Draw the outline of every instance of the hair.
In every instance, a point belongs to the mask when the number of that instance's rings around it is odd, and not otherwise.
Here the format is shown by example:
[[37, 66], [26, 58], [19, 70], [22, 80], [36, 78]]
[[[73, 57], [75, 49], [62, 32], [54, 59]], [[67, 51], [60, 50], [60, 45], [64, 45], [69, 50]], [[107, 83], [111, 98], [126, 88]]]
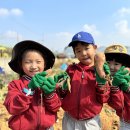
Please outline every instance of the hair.
[[73, 41], [72, 48], [74, 53], [75, 53], [75, 49], [79, 43], [82, 45], [89, 45], [89, 43], [79, 41], [75, 41], [74, 43]]
[[125, 66], [127, 66], [124, 60], [124, 59], [119, 56], [107, 56], [106, 59], [106, 61], [110, 61], [115, 60], [115, 62], [117, 62]]
[[25, 49], [27, 50], [23, 50], [21, 53], [20, 57], [18, 59], [18, 63], [20, 70], [19, 77], [21, 77], [25, 74], [22, 67], [22, 62], [23, 58], [26, 54], [27, 52], [31, 51], [32, 52], [36, 52], [40, 54], [43, 58], [45, 61], [45, 67], [46, 65], [46, 60], [47, 62], [46, 58], [47, 59], [44, 54], [39, 51], [40, 50], [34, 49]]

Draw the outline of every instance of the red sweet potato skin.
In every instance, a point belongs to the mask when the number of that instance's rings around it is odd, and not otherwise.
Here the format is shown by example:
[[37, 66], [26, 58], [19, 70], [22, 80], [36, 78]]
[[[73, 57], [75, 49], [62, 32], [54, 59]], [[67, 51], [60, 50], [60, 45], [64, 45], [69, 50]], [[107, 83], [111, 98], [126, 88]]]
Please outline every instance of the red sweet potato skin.
[[105, 78], [105, 73], [103, 67], [104, 64], [106, 60], [105, 55], [103, 52], [100, 52], [96, 53], [96, 54], [94, 58], [94, 64], [97, 72], [101, 78]]

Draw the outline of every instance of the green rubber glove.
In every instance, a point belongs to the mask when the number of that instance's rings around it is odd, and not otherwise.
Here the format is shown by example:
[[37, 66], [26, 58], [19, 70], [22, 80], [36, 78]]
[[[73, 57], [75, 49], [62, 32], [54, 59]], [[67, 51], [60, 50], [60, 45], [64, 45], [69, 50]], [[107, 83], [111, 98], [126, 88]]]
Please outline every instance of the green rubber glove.
[[44, 71], [42, 72], [37, 74], [33, 76], [29, 84], [28, 85], [29, 88], [34, 89], [38, 87], [42, 86], [43, 82], [46, 81], [46, 77], [45, 77], [47, 74], [48, 73]]
[[126, 92], [130, 86], [130, 78], [129, 71], [128, 70], [124, 70], [125, 68], [123, 65], [115, 74], [113, 77], [112, 85], [115, 86], [121, 87], [120, 88], [121, 90]]
[[65, 79], [69, 78], [69, 74], [68, 76], [67, 72], [62, 72], [54, 76], [54, 80], [55, 82], [61, 84], [59, 83], [63, 84], [61, 86], [62, 90], [67, 90], [68, 89], [67, 80]]
[[[96, 81], [97, 81], [99, 85], [105, 85], [106, 83], [106, 79], [100, 78], [100, 77], [97, 72], [95, 68], [96, 74]], [[105, 62], [103, 66], [104, 70], [104, 71], [106, 75], [110, 74], [110, 69], [108, 64], [106, 63]]]
[[48, 77], [48, 79], [47, 77], [42, 86], [39, 87], [44, 91], [45, 96], [46, 95], [50, 94], [55, 90], [56, 86], [56, 83], [53, 79], [52, 77]]
[[109, 66], [107, 62], [105, 62], [103, 68], [104, 66], [104, 70], [106, 75], [109, 74], [110, 74], [110, 70]]

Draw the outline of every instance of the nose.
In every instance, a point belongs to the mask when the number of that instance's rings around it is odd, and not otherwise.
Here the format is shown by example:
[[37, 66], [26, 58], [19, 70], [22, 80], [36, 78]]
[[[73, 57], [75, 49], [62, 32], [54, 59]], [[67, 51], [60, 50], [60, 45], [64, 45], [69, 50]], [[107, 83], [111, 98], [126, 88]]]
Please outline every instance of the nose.
[[83, 56], [87, 54], [85, 50], [83, 50], [82, 53]]
[[114, 65], [110, 65], [110, 69], [113, 70], [114, 70]]
[[30, 68], [33, 69], [37, 68], [37, 64], [34, 62], [32, 63]]

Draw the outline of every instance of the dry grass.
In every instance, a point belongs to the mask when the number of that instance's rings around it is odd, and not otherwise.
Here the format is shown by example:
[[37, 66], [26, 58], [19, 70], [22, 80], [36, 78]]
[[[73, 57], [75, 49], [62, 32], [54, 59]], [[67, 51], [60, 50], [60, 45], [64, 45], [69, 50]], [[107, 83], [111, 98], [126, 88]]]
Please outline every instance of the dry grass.
[[12, 72], [8, 65], [8, 63], [10, 60], [10, 58], [0, 58], [0, 67], [4, 68], [4, 69], [6, 73], [11, 73]]

